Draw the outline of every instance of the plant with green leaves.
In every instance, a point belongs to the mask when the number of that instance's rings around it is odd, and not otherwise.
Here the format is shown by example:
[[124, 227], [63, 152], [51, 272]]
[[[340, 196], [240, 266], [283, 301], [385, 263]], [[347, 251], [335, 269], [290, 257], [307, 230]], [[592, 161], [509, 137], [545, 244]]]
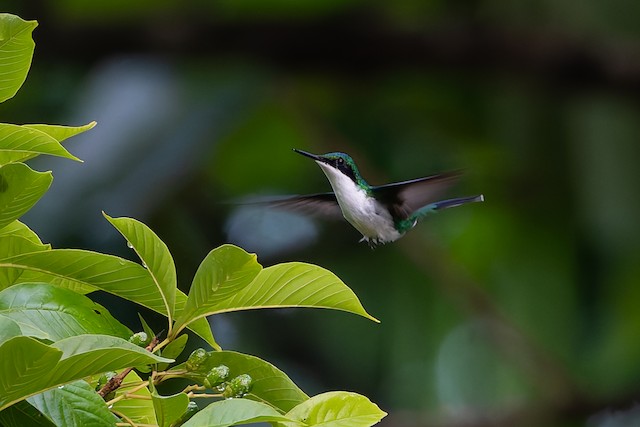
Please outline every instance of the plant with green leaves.
[[[325, 308], [346, 311], [376, 321], [364, 309], [354, 293], [336, 275], [318, 266], [297, 262], [285, 263], [263, 268], [255, 255], [229, 244], [213, 249], [199, 266], [187, 295], [178, 289], [174, 262], [166, 245], [146, 225], [134, 219], [105, 217], [141, 259], [139, 264], [116, 256], [83, 250], [55, 249], [41, 241], [37, 234], [18, 220], [48, 189], [52, 182], [52, 172], [36, 172], [23, 162], [39, 155], [52, 155], [80, 161], [63, 147], [61, 141], [95, 127], [95, 122], [78, 127], [0, 124], [0, 426], [66, 426], [87, 424], [103, 426], [228, 426], [262, 421], [281, 426], [370, 426], [387, 415], [364, 396], [347, 392], [331, 392], [309, 397], [282, 371], [261, 358], [221, 349], [213, 336], [207, 317], [224, 312], [262, 308], [299, 307]], [[38, 23], [0, 13], [0, 103], [13, 97], [26, 79], [34, 49], [32, 32]], [[88, 296], [99, 289], [166, 316], [166, 334], [156, 334], [141, 317], [141, 331], [134, 333]], [[182, 365], [174, 363], [184, 350], [190, 335], [187, 330], [201, 337], [212, 349], [197, 348]], [[188, 379], [190, 385], [178, 394], [162, 396], [156, 386], [176, 378]], [[197, 400], [214, 397], [214, 402], [199, 410]]]

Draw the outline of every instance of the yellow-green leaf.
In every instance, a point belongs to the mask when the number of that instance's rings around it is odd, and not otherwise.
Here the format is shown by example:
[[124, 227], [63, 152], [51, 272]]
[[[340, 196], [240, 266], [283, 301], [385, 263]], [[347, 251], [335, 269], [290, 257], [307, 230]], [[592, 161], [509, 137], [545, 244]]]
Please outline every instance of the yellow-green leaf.
[[18, 163], [0, 166], [0, 228], [3, 228], [18, 218], [30, 209], [46, 192], [50, 186], [53, 178], [50, 172], [36, 172], [24, 164]]
[[14, 15], [4, 13], [0, 13], [0, 102], [3, 102], [15, 95], [24, 82], [29, 71], [35, 46], [31, 34], [38, 24], [36, 21], [26, 21]]
[[298, 421], [308, 426], [339, 427], [367, 427], [376, 424], [387, 414], [383, 411], [366, 397], [355, 393], [340, 391], [320, 394], [313, 397], [300, 404], [287, 413], [287, 417]]

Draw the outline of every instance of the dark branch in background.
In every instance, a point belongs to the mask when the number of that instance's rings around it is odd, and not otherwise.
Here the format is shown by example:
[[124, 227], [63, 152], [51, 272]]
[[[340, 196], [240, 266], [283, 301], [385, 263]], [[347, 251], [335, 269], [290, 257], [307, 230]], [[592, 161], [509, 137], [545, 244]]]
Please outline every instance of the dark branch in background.
[[181, 58], [205, 57], [218, 60], [242, 58], [292, 71], [332, 72], [361, 78], [403, 68], [430, 70], [438, 69], [457, 70], [471, 74], [484, 71], [497, 71], [534, 77], [563, 88], [595, 87], [627, 92], [640, 90], [640, 42], [608, 44], [600, 38], [594, 43], [578, 40], [569, 34], [537, 28], [512, 30], [501, 29], [495, 22], [490, 25], [459, 17], [453, 26], [426, 26], [418, 32], [395, 28], [385, 20], [365, 10], [354, 10], [348, 13], [312, 20], [308, 19], [277, 21], [267, 19], [217, 22], [196, 16], [151, 17], [147, 20], [119, 20], [115, 23], [48, 21], [36, 33], [40, 57], [78, 61], [79, 55], [87, 62], [97, 61], [106, 56], [125, 53], [153, 53]]
[[564, 367], [540, 347], [508, 318], [492, 300], [490, 295], [468, 277], [460, 266], [456, 266], [444, 252], [413, 236], [407, 236], [400, 246], [406, 256], [428, 277], [432, 278], [434, 284], [442, 294], [448, 297], [463, 311], [475, 319], [488, 320], [489, 338], [494, 346], [509, 360], [513, 361], [523, 373], [527, 374], [532, 384], [536, 385], [549, 402], [567, 402], [580, 393]]
[[508, 360], [513, 362], [539, 390], [542, 397], [539, 401], [526, 403], [519, 407], [504, 407], [499, 410], [479, 411], [467, 414], [463, 419], [448, 419], [440, 415], [431, 420], [417, 421], [414, 413], [411, 420], [404, 420], [391, 414], [387, 420], [388, 425], [398, 427], [523, 427], [551, 426], [555, 423], [579, 422], [582, 426], [587, 418], [603, 410], [629, 410], [640, 398], [640, 389], [607, 398], [597, 398], [582, 390], [570, 376], [564, 366], [522, 331], [494, 304], [490, 296], [442, 251], [414, 235], [408, 234], [398, 245], [404, 253], [427, 277], [431, 277], [438, 290], [456, 304], [458, 308], [472, 318], [490, 320], [487, 324], [492, 345]]
[[385, 419], [386, 425], [393, 427], [531, 427], [550, 426], [585, 425], [587, 418], [603, 411], [614, 413], [618, 411], [627, 411], [634, 408], [634, 402], [638, 401], [640, 394], [628, 394], [609, 400], [603, 400], [578, 398], [563, 404], [533, 404], [514, 408], [471, 413], [461, 419], [454, 417], [448, 420], [446, 416], [439, 416], [431, 420], [416, 421], [416, 414], [412, 413], [411, 418], [391, 413]]

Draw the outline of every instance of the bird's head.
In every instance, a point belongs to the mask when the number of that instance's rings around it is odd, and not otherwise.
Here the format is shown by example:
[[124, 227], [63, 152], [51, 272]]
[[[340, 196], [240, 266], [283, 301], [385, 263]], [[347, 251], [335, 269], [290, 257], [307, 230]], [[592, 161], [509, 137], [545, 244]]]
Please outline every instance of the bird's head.
[[328, 167], [332, 169], [336, 172], [340, 173], [346, 176], [356, 184], [361, 185], [366, 185], [360, 174], [354, 161], [348, 154], [340, 152], [333, 152], [321, 155], [312, 154], [298, 149], [294, 149], [295, 152], [315, 160], [326, 173]]

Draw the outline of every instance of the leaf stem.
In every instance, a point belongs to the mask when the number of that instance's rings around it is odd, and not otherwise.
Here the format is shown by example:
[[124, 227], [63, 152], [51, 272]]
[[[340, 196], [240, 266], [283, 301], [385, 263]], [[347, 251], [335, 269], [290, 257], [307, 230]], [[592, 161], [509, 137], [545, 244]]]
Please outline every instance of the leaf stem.
[[113, 405], [115, 403], [121, 400], [128, 399], [132, 399], [149, 400], [151, 399], [147, 399], [147, 396], [133, 396], [136, 392], [148, 386], [150, 381], [145, 381], [131, 390], [126, 392], [107, 402], [107, 406]]

